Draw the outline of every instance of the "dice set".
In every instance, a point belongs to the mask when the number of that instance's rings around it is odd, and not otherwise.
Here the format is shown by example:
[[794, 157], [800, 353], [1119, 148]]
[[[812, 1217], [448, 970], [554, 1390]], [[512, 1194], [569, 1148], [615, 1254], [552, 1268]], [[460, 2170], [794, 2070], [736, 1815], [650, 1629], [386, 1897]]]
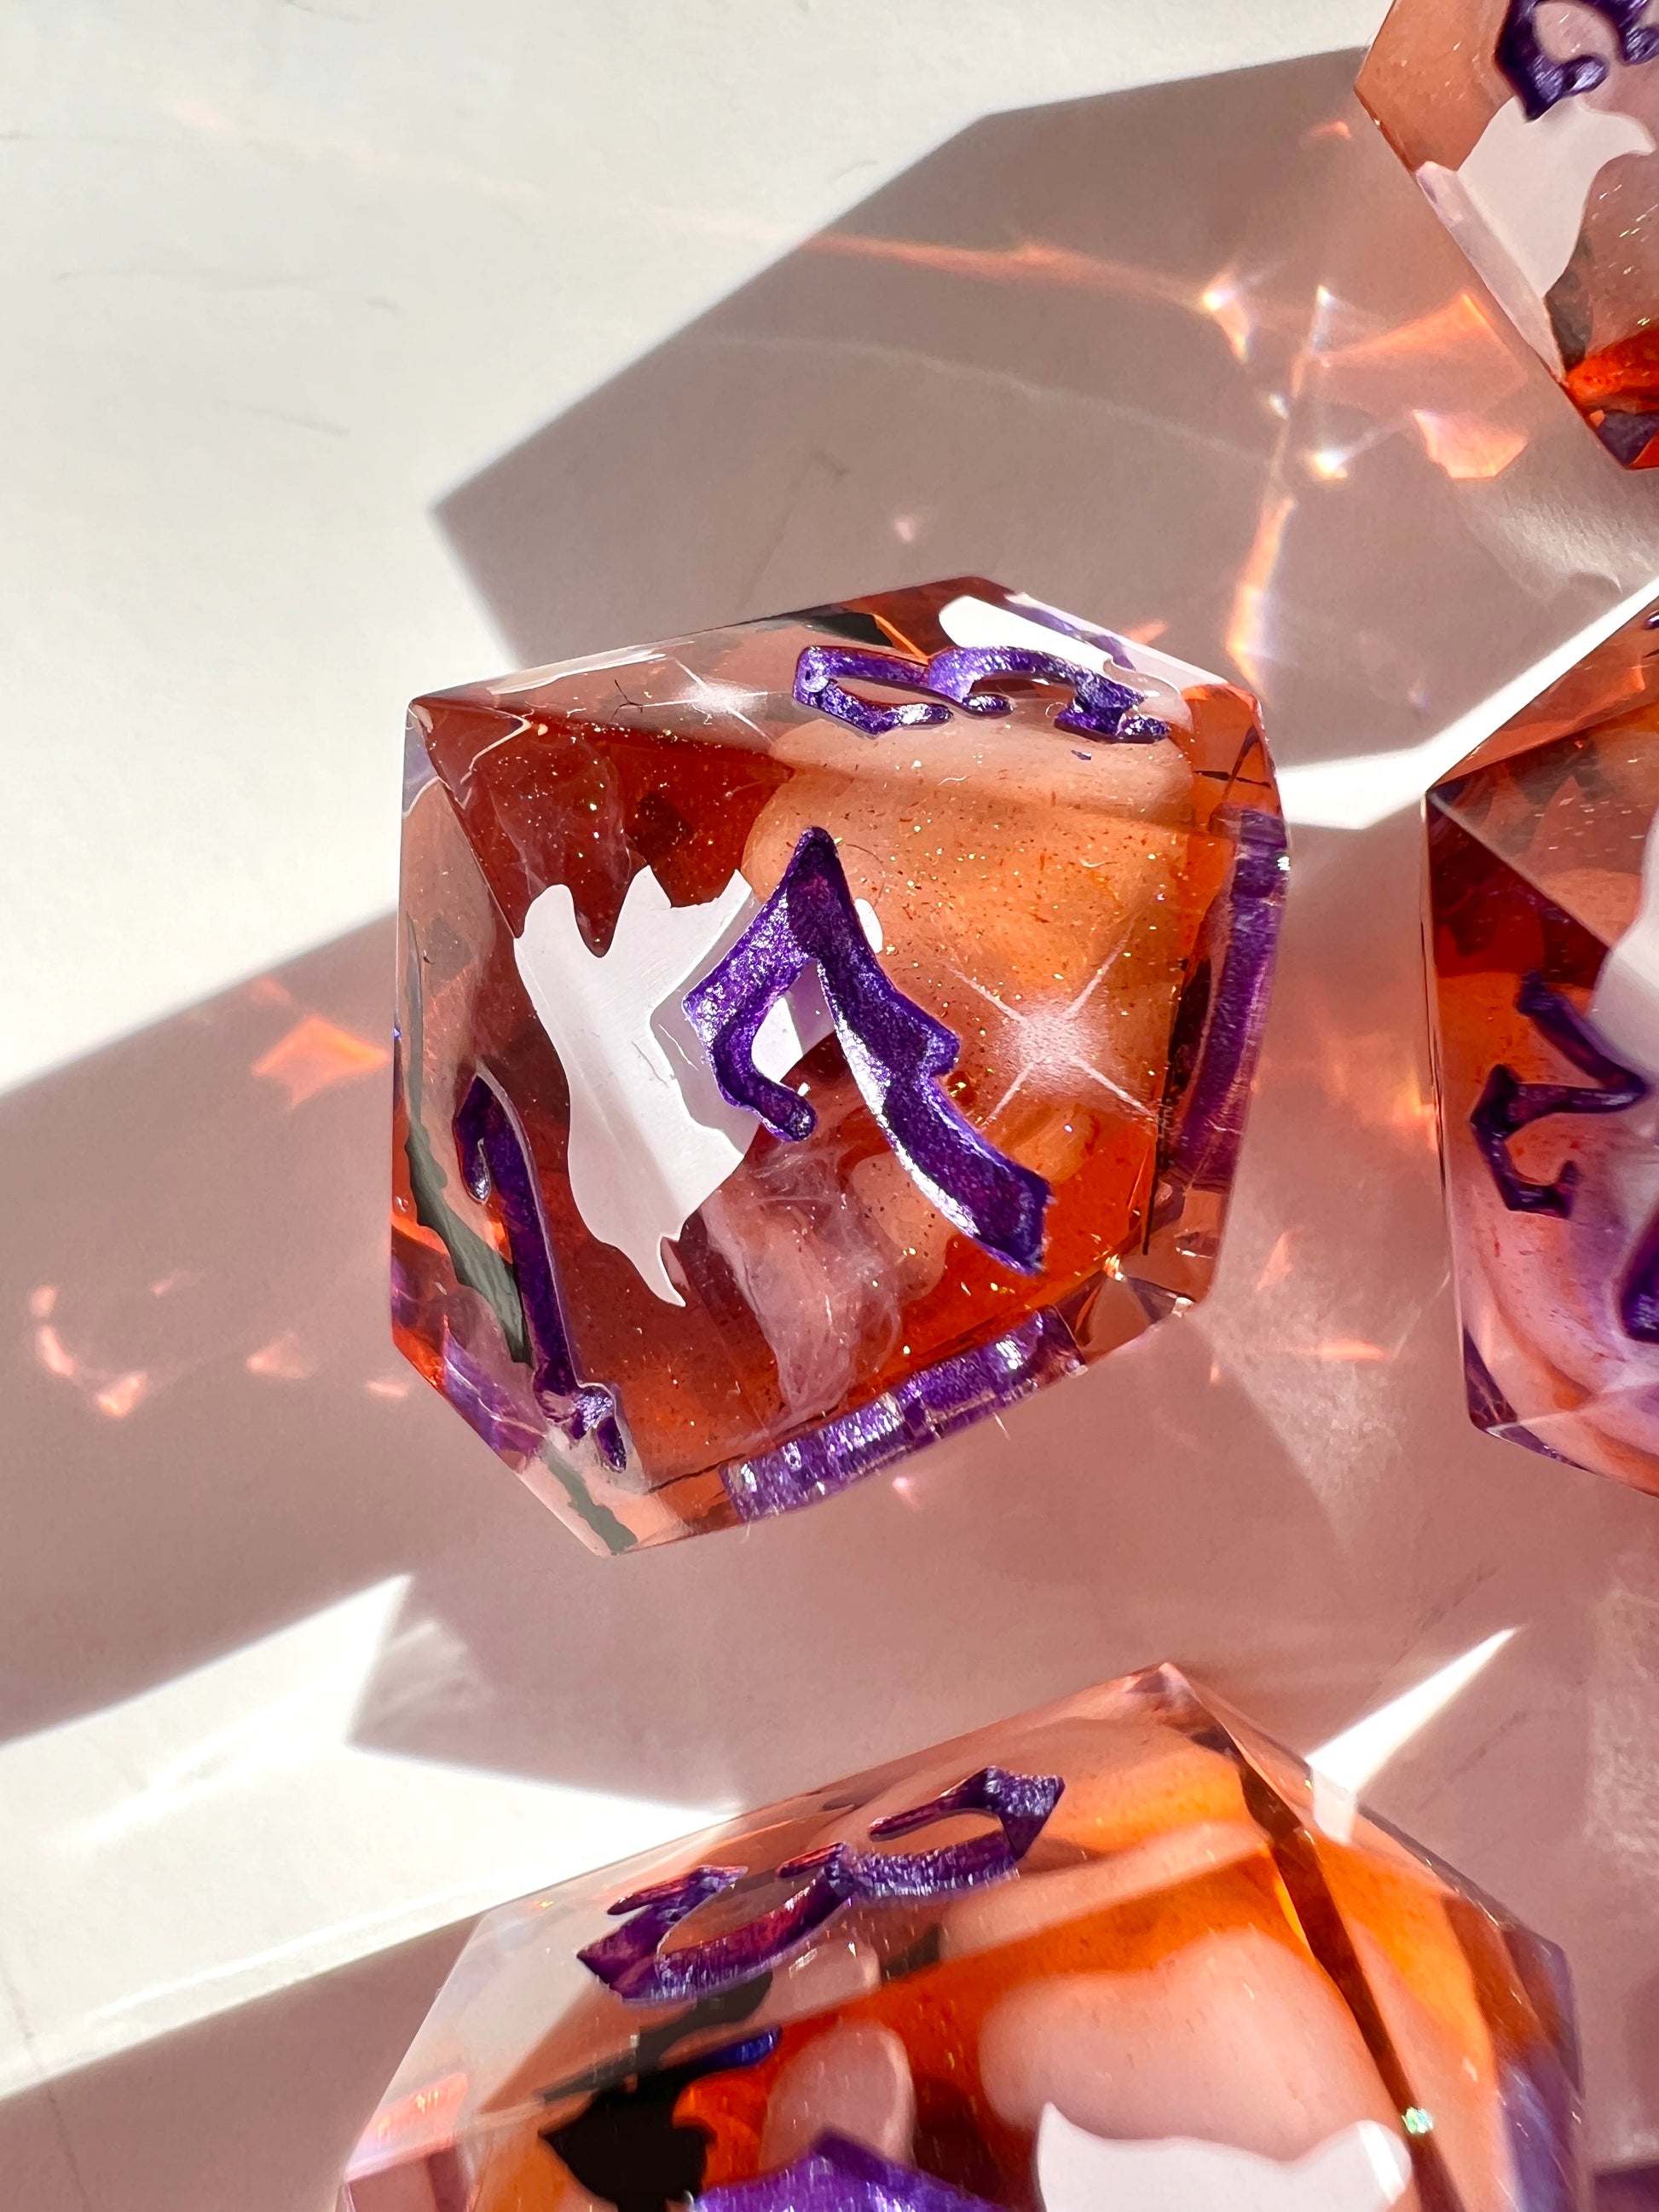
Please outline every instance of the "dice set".
[[1165, 1666], [759, 1813], [646, 1862], [581, 1879], [484, 1916], [350, 2161], [340, 2212], [1571, 2212], [1581, 2204], [1577, 2061], [1568, 1978], [1557, 1952]]
[[[1005, 586], [969, 576], [576, 660], [416, 702], [405, 784], [392, 1217], [393, 1330], [406, 1357], [585, 1543], [606, 1554], [763, 1519], [826, 1498], [1105, 1355], [1205, 1295], [1215, 1265], [1265, 1018], [1288, 863], [1278, 798], [1255, 702], [1236, 685]], [[674, 1850], [486, 1914], [350, 2161], [342, 2212], [1583, 2212], [1577, 2049], [1565, 1962], [1498, 1906], [1166, 1666], [745, 1818]], [[1630, 620], [1430, 792], [1427, 928], [1437, 1100], [1470, 1414], [1495, 1436], [1659, 1492], [1659, 607]], [[1659, 32], [1639, 0], [1395, 0], [1358, 90], [1484, 280], [1618, 462], [1659, 466]]]
[[774, 1515], [823, 1496], [1102, 1356], [1203, 1294], [1212, 1273], [1267, 1000], [1286, 866], [1284, 829], [1255, 702], [1237, 687], [981, 580], [963, 579], [572, 663], [417, 701], [412, 711], [404, 823], [392, 1246], [394, 1330], [410, 1360], [591, 1547], [610, 1553]]

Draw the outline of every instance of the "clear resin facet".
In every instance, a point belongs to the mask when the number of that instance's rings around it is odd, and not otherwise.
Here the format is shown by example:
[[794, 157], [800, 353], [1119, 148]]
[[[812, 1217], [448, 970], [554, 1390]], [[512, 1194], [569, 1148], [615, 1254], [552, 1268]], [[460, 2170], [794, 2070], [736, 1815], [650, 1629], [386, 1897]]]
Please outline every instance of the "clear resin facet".
[[1255, 702], [1236, 687], [988, 583], [967, 578], [615, 653], [420, 700], [412, 711], [404, 823], [393, 1231], [393, 1325], [404, 1353], [583, 1539], [608, 1553], [770, 1515], [818, 1498], [1090, 1362], [1204, 1294], [1213, 1268], [1266, 1005], [1285, 879], [1285, 834]]
[[656, 2212], [689, 2202], [714, 2212], [1576, 2212], [1582, 2206], [1576, 2050], [1565, 1966], [1552, 1948], [1168, 1668], [1159, 1668], [769, 1809], [658, 1855], [506, 1906], [482, 1920], [353, 2157], [341, 2212]]

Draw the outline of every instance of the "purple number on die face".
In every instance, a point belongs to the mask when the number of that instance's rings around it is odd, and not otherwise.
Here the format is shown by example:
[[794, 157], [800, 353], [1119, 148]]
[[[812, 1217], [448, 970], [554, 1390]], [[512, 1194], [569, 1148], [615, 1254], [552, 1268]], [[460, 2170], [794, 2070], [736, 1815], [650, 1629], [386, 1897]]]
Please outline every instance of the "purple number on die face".
[[848, 690], [838, 679], [846, 678], [899, 689], [927, 690], [928, 664], [881, 653], [814, 647], [803, 650], [798, 659], [793, 694], [798, 703], [841, 720], [866, 736], [874, 738], [899, 728], [933, 726], [950, 720], [948, 706], [917, 702], [881, 708]]
[[1168, 724], [1139, 713], [1141, 694], [1103, 673], [1097, 674], [1057, 655], [1020, 647], [959, 648], [936, 655], [927, 668], [927, 687], [972, 714], [1000, 715], [1011, 712], [1011, 702], [1000, 694], [976, 692], [975, 685], [997, 675], [1013, 675], [1071, 686], [1073, 703], [1054, 716], [1054, 727], [1115, 742], [1153, 743], [1169, 736]]
[[483, 1073], [476, 1073], [455, 1119], [454, 1135], [459, 1162], [471, 1195], [482, 1205], [494, 1197], [506, 1230], [512, 1264], [535, 1356], [532, 1387], [543, 1410], [573, 1442], [592, 1434], [608, 1466], [619, 1469], [626, 1466], [627, 1449], [617, 1419], [614, 1395], [607, 1387], [579, 1380], [571, 1352], [543, 1205], [527, 1139], [516, 1113], [498, 1085]]
[[1527, 1179], [1516, 1168], [1508, 1148], [1512, 1139], [1534, 1121], [1558, 1115], [1601, 1115], [1626, 1111], [1646, 1098], [1650, 1086], [1640, 1075], [1618, 1063], [1570, 1001], [1548, 986], [1539, 973], [1524, 975], [1516, 1000], [1516, 1007], [1560, 1054], [1592, 1079], [1589, 1086], [1561, 1083], [1524, 1083], [1507, 1064], [1493, 1066], [1468, 1120], [1506, 1209], [1568, 1218], [1571, 1213], [1578, 1168], [1570, 1160], [1555, 1180], [1547, 1185]]
[[820, 827], [803, 834], [778, 887], [722, 960], [684, 1000], [685, 1014], [702, 1041], [719, 1088], [729, 1103], [753, 1112], [783, 1142], [803, 1139], [816, 1126], [817, 1113], [798, 1093], [763, 1075], [754, 1062], [755, 1044], [766, 1016], [809, 965], [816, 965], [849, 1066], [872, 1113], [903, 1165], [949, 1220], [996, 1258], [1028, 1274], [1042, 1267], [1044, 1214], [1052, 1194], [1045, 1179], [1006, 1156], [959, 1113], [939, 1085], [958, 1061], [958, 1039], [891, 983], [866, 939], [831, 836]]
[[[1528, 117], [1535, 121], [1562, 100], [1594, 90], [1607, 80], [1607, 65], [1598, 54], [1586, 52], [1557, 60], [1546, 49], [1537, 20], [1540, 0], [1511, 0], [1495, 47], [1497, 62], [1521, 99]], [[1621, 61], [1630, 65], [1647, 62], [1659, 52], [1659, 29], [1644, 21], [1649, 0], [1582, 0], [1586, 11], [1601, 15], [1618, 40]]]
[[1012, 1875], [1041, 1832], [1065, 1788], [1060, 1777], [1025, 1775], [988, 1765], [931, 1801], [872, 1824], [872, 1840], [903, 1836], [952, 1816], [978, 1813], [993, 1818], [994, 1830], [937, 1850], [910, 1854], [872, 1853], [842, 1843], [786, 1862], [776, 1869], [778, 1876], [810, 1875], [805, 1887], [787, 1902], [726, 1933], [663, 1954], [662, 1944], [681, 1921], [744, 1879], [741, 1869], [708, 1865], [624, 1897], [611, 1908], [613, 1916], [634, 1915], [626, 1926], [577, 1954], [583, 1964], [619, 1996], [630, 2002], [653, 2003], [708, 1996], [777, 1966], [854, 1900], [929, 1899], [983, 1886]]
[[[977, 717], [1006, 715], [1012, 710], [1007, 696], [975, 689], [993, 677], [1011, 675], [1070, 686], [1073, 702], [1055, 716], [1054, 727], [1112, 742], [1154, 743], [1169, 736], [1169, 725], [1139, 712], [1143, 696], [1127, 684], [1056, 654], [1024, 647], [961, 647], [941, 651], [926, 663], [878, 653], [809, 647], [799, 658], [793, 693], [798, 703], [831, 715], [872, 738], [901, 729], [948, 721], [951, 708]], [[844, 689], [842, 677], [926, 693], [950, 705], [920, 702], [881, 708]]]

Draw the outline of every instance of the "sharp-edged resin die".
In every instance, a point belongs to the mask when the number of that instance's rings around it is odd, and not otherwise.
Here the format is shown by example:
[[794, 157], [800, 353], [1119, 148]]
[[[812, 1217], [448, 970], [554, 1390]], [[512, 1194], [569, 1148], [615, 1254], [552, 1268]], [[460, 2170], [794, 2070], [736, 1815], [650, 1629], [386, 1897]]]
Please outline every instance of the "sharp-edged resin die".
[[1498, 301], [1620, 464], [1647, 468], [1659, 463], [1659, 332], [1650, 327], [1659, 308], [1659, 22], [1644, 21], [1648, 0], [1588, 0], [1582, 6], [1548, 0], [1396, 0], [1358, 78], [1358, 94]]
[[600, 656], [420, 700], [412, 710], [404, 823], [392, 1268], [397, 1340], [423, 1374], [587, 1542], [611, 1552], [778, 1512], [826, 1494], [1094, 1359], [1204, 1292], [1212, 1274], [1265, 1007], [1284, 884], [1285, 835], [1255, 703], [1232, 684], [971, 578]]
[[498, 1909], [481, 1921], [352, 2159], [341, 2212], [1577, 2212], [1582, 2206], [1576, 2046], [1565, 1964], [1549, 1946], [1165, 1666], [755, 1814], [658, 1855]]
[[1430, 927], [1440, 1125], [1471, 1413], [1478, 1425], [1536, 1449], [1659, 1492], [1659, 609], [1626, 623], [1429, 793]]

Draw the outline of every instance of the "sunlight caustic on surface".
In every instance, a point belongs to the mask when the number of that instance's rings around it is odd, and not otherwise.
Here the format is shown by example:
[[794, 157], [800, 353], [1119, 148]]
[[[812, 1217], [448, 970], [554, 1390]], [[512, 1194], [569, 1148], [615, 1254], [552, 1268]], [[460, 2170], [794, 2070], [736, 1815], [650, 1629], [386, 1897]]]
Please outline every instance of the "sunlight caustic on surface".
[[670, 1805], [400, 1756], [352, 1743], [355, 1717], [394, 1638], [409, 1578], [399, 1575], [140, 1696], [0, 1747], [0, 1891], [9, 1901], [0, 1933], [0, 2097], [444, 1925], [527, 1890], [673, 1838], [720, 1816], [720, 1807]]
[[1360, 1791], [1483, 1671], [1518, 1632], [1505, 1627], [1446, 1663], [1413, 1687], [1377, 1708], [1308, 1754], [1314, 1781], [1315, 1820], [1335, 1840], [1346, 1842], [1351, 1836]]
[[[672, 1839], [721, 1817], [730, 1808], [654, 1802], [421, 1760], [352, 1744], [353, 1722], [396, 1629], [409, 1583], [398, 1576], [137, 1698], [0, 1748], [0, 1888], [30, 1903], [0, 1934], [0, 2097], [459, 1919], [495, 1903]], [[1360, 1789], [1459, 1695], [1511, 1638], [1502, 1630], [1312, 1753], [1316, 1815], [1334, 1835], [1346, 1832]]]

